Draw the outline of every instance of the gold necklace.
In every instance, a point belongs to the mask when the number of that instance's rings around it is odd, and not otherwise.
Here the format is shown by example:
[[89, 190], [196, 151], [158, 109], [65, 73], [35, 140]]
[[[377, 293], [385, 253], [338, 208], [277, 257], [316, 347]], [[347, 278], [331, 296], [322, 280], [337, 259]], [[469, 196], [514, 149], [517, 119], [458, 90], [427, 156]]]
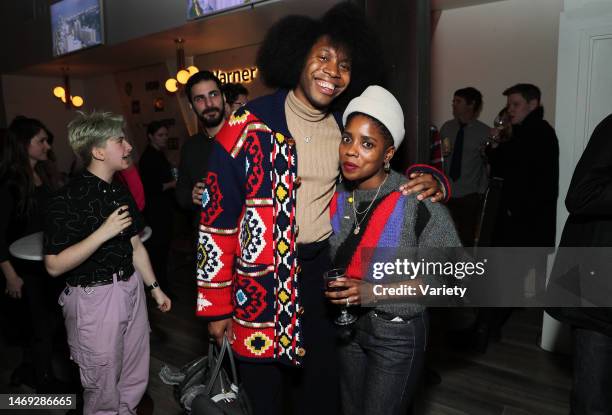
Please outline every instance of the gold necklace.
[[[365, 211], [361, 212], [357, 211], [356, 206], [357, 202], [355, 198], [355, 191], [353, 188], [352, 195], [352, 207], [354, 215], [355, 221], [355, 228], [353, 232], [357, 236], [360, 232], [360, 226], [364, 221], [368, 214], [382, 187], [390, 174], [386, 174], [385, 178], [382, 182], [378, 187], [375, 195], [368, 206]], [[359, 222], [357, 216], [358, 213], [360, 214], [364, 214], [363, 218]]]

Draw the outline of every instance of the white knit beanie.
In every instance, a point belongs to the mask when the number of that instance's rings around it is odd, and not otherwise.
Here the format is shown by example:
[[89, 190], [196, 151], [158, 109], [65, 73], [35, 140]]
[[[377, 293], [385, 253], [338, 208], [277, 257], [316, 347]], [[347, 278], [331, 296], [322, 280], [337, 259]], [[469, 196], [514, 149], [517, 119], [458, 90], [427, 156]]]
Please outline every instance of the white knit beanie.
[[370, 116], [378, 120], [388, 129], [392, 136], [396, 150], [402, 142], [405, 134], [404, 125], [404, 118], [401, 106], [395, 97], [386, 89], [376, 85], [366, 87], [364, 92], [359, 96], [351, 100], [343, 114], [343, 125], [346, 126], [346, 122], [349, 115], [356, 112], [362, 113]]

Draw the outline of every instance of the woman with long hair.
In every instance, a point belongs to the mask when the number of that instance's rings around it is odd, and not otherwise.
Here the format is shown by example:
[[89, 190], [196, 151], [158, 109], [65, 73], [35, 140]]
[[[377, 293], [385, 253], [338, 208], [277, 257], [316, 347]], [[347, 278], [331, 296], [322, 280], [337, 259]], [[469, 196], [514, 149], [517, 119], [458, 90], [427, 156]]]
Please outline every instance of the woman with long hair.
[[5, 279], [4, 293], [14, 299], [24, 299], [30, 320], [23, 327], [31, 328], [30, 347], [25, 349], [24, 364], [13, 373], [12, 382], [18, 384], [24, 381], [31, 381], [31, 372], [27, 368], [28, 359], [32, 360], [34, 379], [34, 385], [38, 391], [44, 392], [56, 384], [51, 367], [53, 336], [59, 324], [59, 308], [56, 301], [63, 285], [61, 281], [51, 279], [40, 262], [21, 260], [10, 255], [8, 248], [11, 243], [20, 238], [42, 230], [44, 221], [44, 206], [51, 193], [59, 187], [59, 178], [53, 163], [49, 160], [52, 135], [42, 122], [36, 119], [18, 116], [11, 123], [2, 140], [0, 171], [0, 266]]

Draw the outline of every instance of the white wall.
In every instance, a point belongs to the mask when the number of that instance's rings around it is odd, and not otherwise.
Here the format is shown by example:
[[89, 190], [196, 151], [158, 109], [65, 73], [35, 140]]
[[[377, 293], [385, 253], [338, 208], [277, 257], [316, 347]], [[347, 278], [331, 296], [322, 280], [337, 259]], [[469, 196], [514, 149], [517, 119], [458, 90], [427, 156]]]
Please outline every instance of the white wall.
[[431, 118], [434, 125], [439, 126], [451, 117], [451, 103], [453, 91], [462, 87], [473, 86], [483, 93], [484, 105], [480, 120], [490, 125], [497, 112], [505, 105], [504, 89], [520, 82], [534, 83], [542, 90], [545, 118], [554, 125], [559, 17], [563, 7], [563, 0], [507, 0], [486, 4], [442, 11], [432, 39]]

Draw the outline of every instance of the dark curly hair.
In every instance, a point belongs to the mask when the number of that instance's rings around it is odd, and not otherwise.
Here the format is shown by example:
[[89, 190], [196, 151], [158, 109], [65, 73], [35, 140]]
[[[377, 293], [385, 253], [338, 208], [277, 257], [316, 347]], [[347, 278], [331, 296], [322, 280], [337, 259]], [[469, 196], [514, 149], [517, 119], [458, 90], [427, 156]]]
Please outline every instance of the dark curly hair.
[[272, 88], [294, 89], [298, 84], [307, 57], [313, 45], [322, 37], [328, 37], [332, 44], [344, 50], [351, 59], [351, 81], [346, 91], [333, 102], [334, 110], [344, 107], [348, 101], [361, 93], [370, 84], [383, 84], [383, 63], [380, 43], [373, 30], [367, 22], [363, 10], [351, 3], [345, 2], [338, 4], [329, 10], [318, 20], [303, 16], [287, 16], [270, 28], [258, 52], [257, 65], [265, 84]]

